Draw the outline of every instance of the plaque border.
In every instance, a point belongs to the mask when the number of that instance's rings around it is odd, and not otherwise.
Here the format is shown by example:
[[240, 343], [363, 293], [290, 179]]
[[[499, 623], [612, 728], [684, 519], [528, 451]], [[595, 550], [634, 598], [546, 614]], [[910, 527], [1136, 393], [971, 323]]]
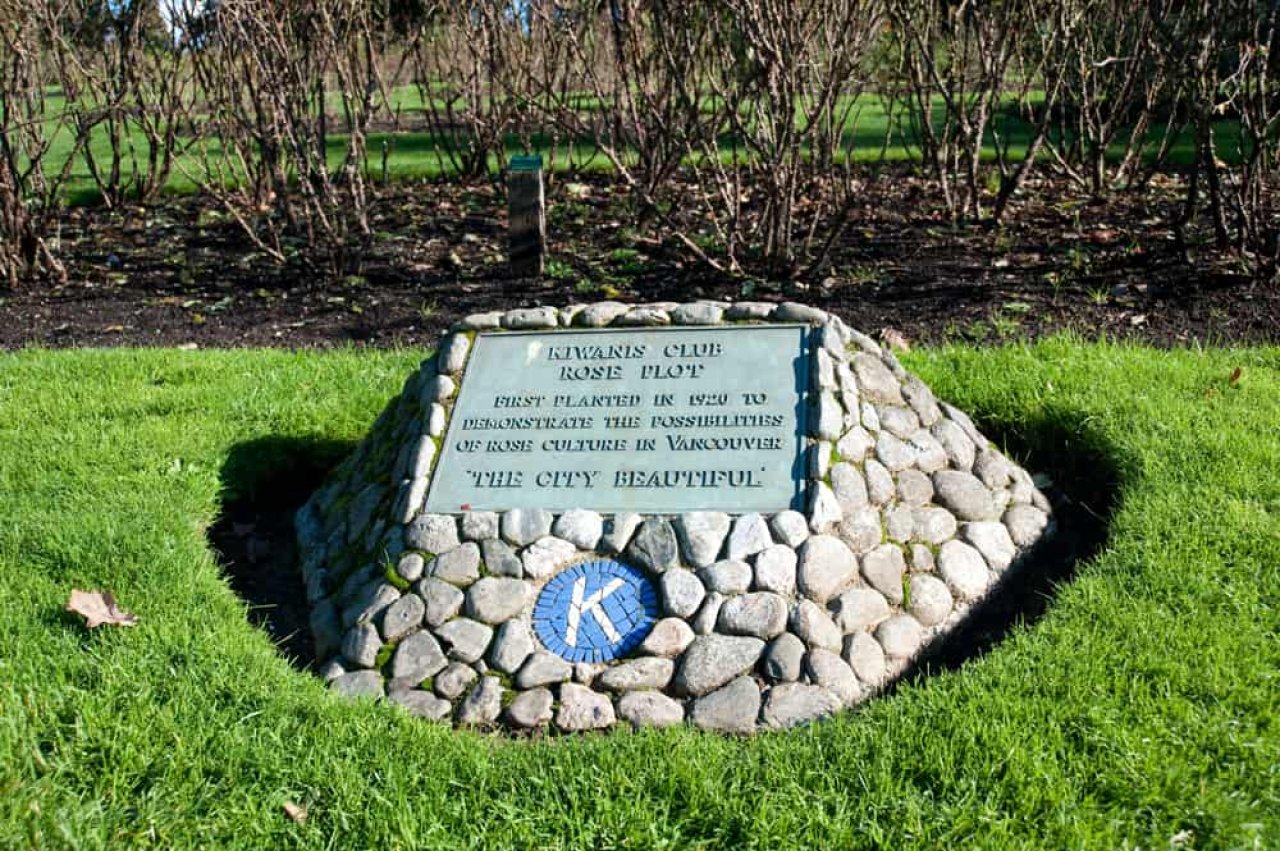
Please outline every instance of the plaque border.
[[[808, 471], [811, 438], [809, 431], [812, 402], [817, 373], [816, 334], [811, 324], [803, 322], [769, 322], [731, 325], [679, 325], [588, 328], [572, 327], [519, 330], [496, 329], [476, 332], [466, 362], [458, 378], [457, 394], [448, 412], [448, 420], [441, 441], [438, 460], [431, 472], [430, 482], [423, 500], [424, 507], [429, 505], [446, 450], [454, 436], [455, 420], [454, 412], [466, 386], [476, 347], [482, 338], [506, 338], [514, 336], [550, 336], [564, 334], [595, 334], [696, 332], [743, 333], [755, 330], [783, 329], [800, 331], [799, 349], [792, 361], [793, 378], [796, 391], [794, 450], [791, 473], [792, 491], [788, 504], [775, 508], [759, 508], [750, 510], [769, 513], [786, 510], [805, 510], [813, 483]], [[723, 511], [739, 515], [744, 510], [719, 507], [704, 507], [690, 510]], [[607, 509], [582, 505], [577, 507], [612, 515], [623, 509]], [[470, 509], [433, 510], [437, 514], [462, 515]], [[673, 516], [685, 511], [656, 512], [645, 510], [644, 515]], [[483, 510], [504, 511], [510, 508], [488, 508]]]

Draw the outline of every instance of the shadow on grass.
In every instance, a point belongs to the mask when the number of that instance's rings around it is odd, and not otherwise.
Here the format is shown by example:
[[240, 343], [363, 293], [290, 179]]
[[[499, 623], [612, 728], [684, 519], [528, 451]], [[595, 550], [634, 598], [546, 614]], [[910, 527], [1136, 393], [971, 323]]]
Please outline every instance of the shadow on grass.
[[218, 521], [207, 531], [209, 540], [234, 592], [249, 605], [248, 618], [253, 625], [264, 630], [290, 663], [300, 669], [309, 670], [314, 660], [305, 590], [298, 569], [292, 515], [322, 483], [326, 475], [354, 448], [354, 443], [313, 438], [268, 437], [234, 445], [221, 471], [222, 497]]
[[[1015, 461], [1053, 481], [1047, 492], [1054, 505], [1058, 532], [1009, 569], [997, 589], [957, 628], [935, 642], [898, 682], [918, 680], [932, 671], [955, 668], [988, 652], [1017, 625], [1033, 623], [1046, 612], [1058, 587], [1072, 579], [1079, 565], [1098, 553], [1106, 542], [1110, 516], [1116, 505], [1119, 479], [1114, 450], [1100, 437], [1079, 426], [1079, 417], [1072, 412], [1062, 412], [1027, 422], [980, 422], [987, 432]], [[234, 591], [249, 605], [249, 621], [265, 631], [294, 666], [307, 671], [314, 663], [305, 593], [298, 570], [292, 516], [333, 467], [354, 447], [351, 443], [317, 439], [265, 438], [235, 445], [222, 470], [223, 498], [219, 521], [209, 530], [209, 539]]]

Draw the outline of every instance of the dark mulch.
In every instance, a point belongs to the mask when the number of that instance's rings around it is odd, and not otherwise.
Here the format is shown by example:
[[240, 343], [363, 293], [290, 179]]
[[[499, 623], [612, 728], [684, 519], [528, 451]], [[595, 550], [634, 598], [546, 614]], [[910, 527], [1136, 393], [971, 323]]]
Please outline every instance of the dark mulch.
[[615, 298], [635, 301], [704, 298], [798, 299], [837, 311], [855, 326], [874, 334], [892, 327], [914, 342], [1019, 340], [1069, 328], [1086, 335], [1138, 339], [1158, 344], [1280, 341], [1280, 285], [1255, 280], [1230, 253], [1175, 244], [1168, 223], [1179, 198], [1174, 180], [1163, 181], [1145, 193], [1094, 200], [1060, 184], [1040, 184], [1000, 231], [948, 224], [924, 184], [907, 173], [869, 177], [864, 199], [832, 254], [832, 264], [815, 280], [783, 285], [719, 275], [667, 254], [657, 243], [635, 236], [625, 193], [601, 176], [549, 187], [550, 264], [542, 280], [513, 280], [505, 273], [505, 201], [500, 192], [486, 184], [400, 184], [379, 190], [374, 210], [375, 241], [359, 273], [333, 277], [297, 265], [278, 269], [253, 250], [234, 224], [196, 199], [173, 199], [157, 210], [72, 209], [59, 233], [70, 281], [62, 286], [33, 283], [15, 292], [0, 292], [0, 347], [111, 345], [282, 346], [431, 345], [444, 327], [470, 311]]

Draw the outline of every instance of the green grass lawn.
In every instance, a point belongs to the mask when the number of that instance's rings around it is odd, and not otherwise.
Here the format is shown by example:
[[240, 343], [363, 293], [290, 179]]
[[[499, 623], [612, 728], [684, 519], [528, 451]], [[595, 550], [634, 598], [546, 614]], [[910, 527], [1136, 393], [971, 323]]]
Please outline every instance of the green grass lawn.
[[[917, 351], [905, 360], [940, 393], [1053, 465], [1093, 452], [1115, 470], [1120, 488], [1107, 544], [1059, 591], [1042, 620], [1018, 628], [986, 656], [812, 728], [740, 741], [684, 730], [516, 741], [461, 732], [411, 719], [392, 706], [346, 703], [279, 657], [230, 590], [203, 535], [219, 511], [225, 463], [240, 445], [269, 438], [331, 444], [356, 440], [423, 354], [334, 352], [27, 351], [0, 355], [0, 848], [577, 848], [848, 847], [1169, 848], [1171, 837], [1196, 848], [1267, 848], [1280, 840], [1280, 348], [1166, 352], [1059, 338], [1031, 346]], [[72, 587], [110, 589], [142, 619], [136, 628], [87, 631], [61, 610]], [[310, 808], [305, 826], [284, 817], [285, 800]]]

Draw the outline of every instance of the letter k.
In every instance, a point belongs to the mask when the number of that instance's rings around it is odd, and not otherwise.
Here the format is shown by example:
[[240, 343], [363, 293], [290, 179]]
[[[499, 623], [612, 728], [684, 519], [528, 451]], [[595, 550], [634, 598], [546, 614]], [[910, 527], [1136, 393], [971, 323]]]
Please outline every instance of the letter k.
[[602, 607], [602, 602], [624, 585], [624, 581], [620, 578], [615, 577], [601, 589], [584, 599], [586, 576], [580, 576], [575, 580], [568, 614], [565, 641], [568, 646], [576, 648], [579, 628], [582, 616], [589, 612], [593, 617], [610, 642], [617, 642], [620, 637], [614, 625]]

